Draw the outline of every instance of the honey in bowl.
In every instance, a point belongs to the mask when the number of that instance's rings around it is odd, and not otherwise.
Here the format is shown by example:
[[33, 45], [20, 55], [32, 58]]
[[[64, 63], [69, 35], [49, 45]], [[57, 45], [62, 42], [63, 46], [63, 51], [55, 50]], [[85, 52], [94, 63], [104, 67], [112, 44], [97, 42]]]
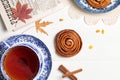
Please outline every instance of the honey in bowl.
[[18, 46], [16, 47], [15, 47], [9, 50], [6, 55], [4, 59], [4, 64], [3, 62], [4, 69], [7, 75], [13, 80], [32, 80], [36, 75], [38, 71], [39, 67], [39, 60], [37, 55], [34, 51], [27, 47], [23, 46]]

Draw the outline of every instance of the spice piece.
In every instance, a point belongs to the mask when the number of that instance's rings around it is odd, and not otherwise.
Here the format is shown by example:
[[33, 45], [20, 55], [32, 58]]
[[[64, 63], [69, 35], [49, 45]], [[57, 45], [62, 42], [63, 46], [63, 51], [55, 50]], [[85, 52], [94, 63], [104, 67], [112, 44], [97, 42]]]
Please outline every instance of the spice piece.
[[98, 29], [97, 28], [96, 33], [99, 33], [101, 31]]
[[64, 19], [60, 18], [59, 20], [60, 22], [64, 21]]
[[105, 31], [104, 30], [103, 28], [101, 32], [103, 35]]
[[62, 76], [63, 78], [71, 75], [82, 71], [82, 69], [77, 69], [79, 70], [76, 70], [72, 72], [68, 72]]
[[91, 45], [89, 45], [89, 49], [92, 49], [94, 47]]
[[103, 33], [105, 32], [103, 28], [102, 30], [97, 29], [96, 32], [97, 33], [101, 32], [101, 34], [105, 34]]
[[[59, 68], [59, 70], [63, 72], [65, 74], [71, 72], [62, 65], [60, 65]], [[72, 74], [73, 75], [67, 76], [72, 80], [77, 80], [77, 77]]]

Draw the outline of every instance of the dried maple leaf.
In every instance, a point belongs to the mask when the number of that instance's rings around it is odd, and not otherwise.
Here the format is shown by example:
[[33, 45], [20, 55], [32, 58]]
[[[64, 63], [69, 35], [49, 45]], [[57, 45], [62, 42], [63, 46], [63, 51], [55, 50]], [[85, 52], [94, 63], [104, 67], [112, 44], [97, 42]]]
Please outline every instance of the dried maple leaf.
[[19, 0], [18, 1], [16, 5], [16, 8], [11, 8], [11, 11], [12, 9], [14, 19], [20, 20], [25, 23], [26, 23], [25, 19], [28, 19], [32, 17], [29, 15], [32, 11], [32, 9], [28, 9], [28, 4], [23, 4], [22, 6]]
[[44, 30], [41, 28], [37, 29], [42, 33], [46, 34], [47, 35], [49, 34]]
[[40, 32], [45, 34], [48, 35], [48, 33], [44, 30], [41, 28], [44, 27], [54, 22], [48, 22], [50, 21], [45, 22], [45, 21], [41, 23], [40, 24], [40, 20], [37, 20], [35, 23], [37, 33], [39, 30]]

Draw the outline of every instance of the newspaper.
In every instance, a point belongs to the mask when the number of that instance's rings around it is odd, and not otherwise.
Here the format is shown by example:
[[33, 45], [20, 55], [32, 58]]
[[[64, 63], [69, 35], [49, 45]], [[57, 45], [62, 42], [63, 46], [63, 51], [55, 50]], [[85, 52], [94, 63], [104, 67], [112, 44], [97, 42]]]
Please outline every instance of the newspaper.
[[44, 17], [50, 15], [50, 14], [55, 12], [62, 8], [63, 8], [63, 4], [62, 4], [61, 0], [0, 0], [0, 13], [2, 17], [4, 23], [8, 31], [12, 31], [17, 29], [20, 28], [21, 28], [28, 24], [32, 22], [34, 22], [39, 19]]

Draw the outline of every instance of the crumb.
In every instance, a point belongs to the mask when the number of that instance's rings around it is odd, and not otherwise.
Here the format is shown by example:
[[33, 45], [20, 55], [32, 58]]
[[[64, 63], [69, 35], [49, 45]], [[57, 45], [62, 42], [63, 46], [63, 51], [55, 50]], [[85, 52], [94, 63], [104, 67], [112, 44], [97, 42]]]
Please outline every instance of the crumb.
[[64, 19], [60, 18], [59, 20], [60, 22], [64, 21]]
[[89, 49], [92, 49], [94, 47], [91, 45], [89, 45]]
[[99, 33], [101, 31], [98, 29], [97, 28], [96, 33]]
[[101, 32], [103, 35], [105, 31], [104, 30], [103, 28]]

